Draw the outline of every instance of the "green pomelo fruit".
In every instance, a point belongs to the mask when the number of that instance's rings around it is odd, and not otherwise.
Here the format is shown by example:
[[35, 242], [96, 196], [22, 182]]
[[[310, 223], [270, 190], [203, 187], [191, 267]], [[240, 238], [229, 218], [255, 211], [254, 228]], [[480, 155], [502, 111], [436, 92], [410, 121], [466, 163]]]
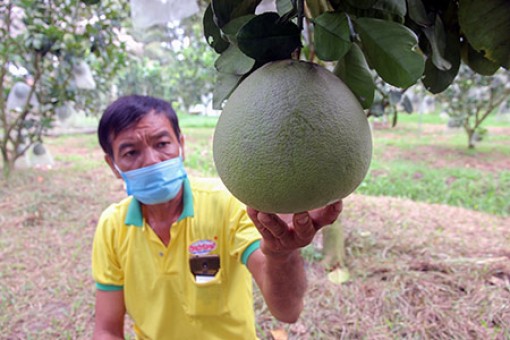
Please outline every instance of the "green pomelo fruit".
[[372, 155], [372, 142], [371, 131], [365, 114], [357, 99], [343, 82], [328, 70], [316, 64], [294, 60], [283, 60], [266, 64], [247, 77], [231, 95], [218, 121], [213, 140], [213, 157], [219, 176], [230, 192], [242, 202], [260, 211], [278, 213], [293, 213], [311, 210], [348, 196], [360, 185], [368, 170]]

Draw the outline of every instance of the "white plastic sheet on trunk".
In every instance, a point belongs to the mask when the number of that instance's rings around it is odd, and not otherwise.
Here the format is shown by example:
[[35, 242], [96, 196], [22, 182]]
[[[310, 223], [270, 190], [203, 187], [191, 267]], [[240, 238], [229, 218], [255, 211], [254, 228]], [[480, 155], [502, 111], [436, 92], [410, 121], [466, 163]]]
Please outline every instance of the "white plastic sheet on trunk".
[[96, 88], [96, 84], [94, 80], [89, 65], [83, 61], [81, 61], [75, 65], [74, 64], [73, 70], [73, 74], [76, 87], [82, 89], [92, 90]]
[[[31, 90], [30, 86], [22, 82], [18, 82], [13, 85], [10, 91], [7, 99], [6, 110], [13, 110], [17, 109], [21, 110], [24, 108]], [[39, 107], [39, 103], [34, 93], [31, 97], [29, 102], [32, 107], [37, 108]]]
[[173, 21], [181, 20], [198, 12], [199, 10], [196, 0], [188, 0], [184, 1], [180, 0], [130, 0], [131, 6], [131, 17], [134, 28], [144, 29], [157, 24], [166, 24]]
[[[33, 144], [27, 151], [24, 156], [25, 165], [29, 167], [36, 168], [43, 168], [47, 169], [51, 168], [54, 164], [54, 159], [50, 151], [44, 145], [38, 144]], [[42, 147], [44, 151], [43, 153], [36, 151], [38, 147]]]

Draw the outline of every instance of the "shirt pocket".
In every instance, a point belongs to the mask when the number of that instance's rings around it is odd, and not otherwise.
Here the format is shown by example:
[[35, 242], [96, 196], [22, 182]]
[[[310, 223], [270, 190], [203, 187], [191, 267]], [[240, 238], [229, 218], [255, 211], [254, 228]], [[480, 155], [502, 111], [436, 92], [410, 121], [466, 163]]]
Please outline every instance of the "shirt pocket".
[[224, 314], [228, 312], [226, 294], [228, 294], [223, 276], [222, 270], [221, 268], [212, 279], [206, 282], [196, 282], [194, 275], [189, 273], [187, 283], [185, 286], [186, 294], [185, 293], [186, 298], [185, 302], [187, 314], [191, 316], [216, 316]]

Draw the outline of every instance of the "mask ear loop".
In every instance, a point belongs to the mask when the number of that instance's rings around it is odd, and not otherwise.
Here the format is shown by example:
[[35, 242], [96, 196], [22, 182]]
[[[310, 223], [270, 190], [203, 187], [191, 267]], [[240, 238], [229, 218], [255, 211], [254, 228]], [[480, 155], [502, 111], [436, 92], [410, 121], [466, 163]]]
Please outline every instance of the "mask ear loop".
[[115, 162], [112, 162], [115, 168], [119, 173], [122, 177], [123, 175], [123, 173], [120, 169], [116, 164]]
[[123, 171], [120, 170], [120, 169], [115, 162], [112, 162], [114, 166], [114, 167], [118, 172], [123, 179], [124, 184], [124, 188], [126, 191], [129, 196], [130, 194], [130, 189], [129, 189], [127, 180]]

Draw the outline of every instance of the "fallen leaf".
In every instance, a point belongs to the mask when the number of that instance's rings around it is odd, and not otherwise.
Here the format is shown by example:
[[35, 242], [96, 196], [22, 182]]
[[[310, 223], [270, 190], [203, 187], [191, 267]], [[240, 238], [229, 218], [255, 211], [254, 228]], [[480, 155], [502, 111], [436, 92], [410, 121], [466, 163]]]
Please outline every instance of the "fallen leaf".
[[273, 340], [288, 340], [288, 335], [285, 329], [274, 329], [276, 330], [271, 330], [270, 332]]
[[349, 270], [345, 269], [338, 268], [328, 273], [328, 278], [332, 283], [340, 285], [346, 282], [350, 279], [350, 276], [348, 271]]

